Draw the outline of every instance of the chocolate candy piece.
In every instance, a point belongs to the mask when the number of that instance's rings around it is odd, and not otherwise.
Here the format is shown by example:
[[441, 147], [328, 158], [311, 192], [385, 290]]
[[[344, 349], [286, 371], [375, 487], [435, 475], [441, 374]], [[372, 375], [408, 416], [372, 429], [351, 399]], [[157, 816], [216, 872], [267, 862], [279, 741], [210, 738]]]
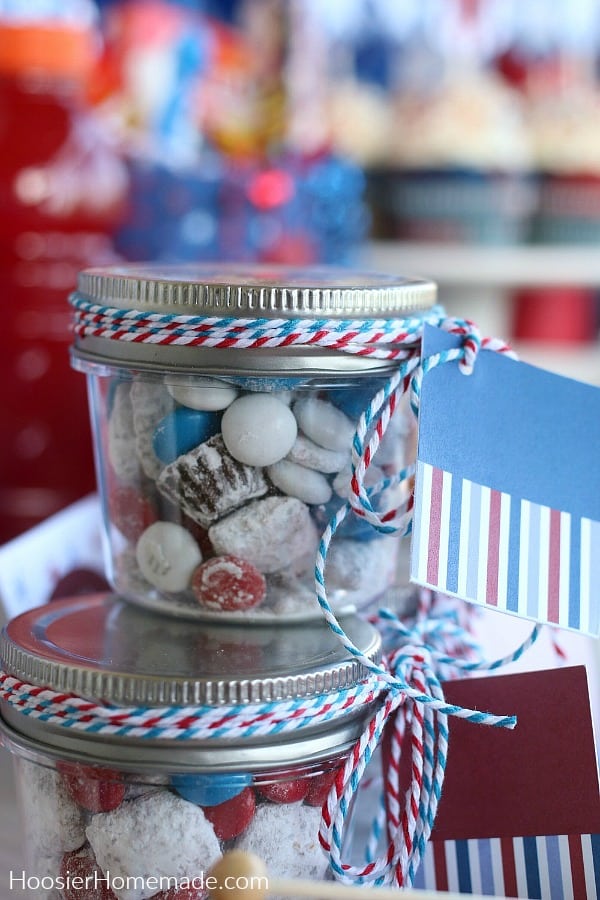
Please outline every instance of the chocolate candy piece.
[[153, 451], [161, 462], [168, 464], [218, 433], [220, 428], [220, 414], [179, 407], [163, 418], [157, 425], [153, 435], [152, 442]]
[[116, 808], [123, 801], [126, 791], [126, 786], [117, 772], [99, 767], [92, 767], [77, 763], [61, 762], [57, 766], [63, 777], [64, 783], [73, 800], [89, 812], [105, 812]]
[[275, 486], [284, 493], [297, 498], [308, 504], [314, 505], [327, 503], [332, 495], [332, 489], [328, 481], [321, 473], [297, 464], [287, 459], [283, 459], [267, 468], [267, 474]]
[[299, 778], [293, 780], [268, 783], [257, 785], [258, 793], [265, 799], [273, 803], [292, 803], [303, 800], [308, 790], [309, 784], [307, 778]]
[[252, 820], [255, 813], [256, 801], [254, 792], [251, 787], [246, 787], [239, 795], [220, 804], [206, 808], [204, 812], [207, 819], [213, 826], [217, 837], [223, 841], [231, 840], [244, 832]]
[[181, 526], [171, 522], [158, 521], [145, 530], [138, 541], [136, 548], [136, 558], [141, 572], [148, 582], [160, 590], [175, 592], [185, 590], [189, 585], [193, 572], [202, 559], [201, 551], [189, 532]]
[[252, 776], [248, 773], [214, 773], [210, 774], [181, 774], [172, 776], [171, 783], [181, 797], [203, 807], [217, 806], [239, 795], [244, 789], [252, 784]]
[[237, 612], [252, 608], [261, 603], [266, 593], [266, 584], [264, 576], [248, 561], [232, 555], [212, 557], [194, 571], [191, 586], [192, 592], [202, 606], [213, 611]]
[[209, 528], [209, 537], [217, 554], [230, 554], [251, 560], [258, 570], [265, 573], [274, 572], [287, 567], [296, 560], [316, 550], [318, 536], [307, 506], [298, 499], [291, 497], [268, 497], [261, 500], [255, 500]]
[[[95, 900], [118, 900], [117, 895], [112, 891], [95, 859], [94, 855], [90, 847], [86, 845], [80, 849], [64, 855], [60, 867], [60, 875], [64, 881], [65, 885], [61, 896], [66, 900], [87, 900], [91, 898]], [[83, 889], [79, 885], [85, 885]]]
[[232, 457], [226, 449], [221, 435], [216, 435], [164, 468], [157, 481], [157, 487], [162, 494], [170, 499], [193, 520], [206, 527], [249, 500], [264, 495], [269, 488], [261, 470], [241, 463]]
[[209, 411], [222, 410], [228, 407], [238, 395], [237, 389], [226, 382], [217, 379], [209, 378], [180, 377], [176, 379], [170, 375], [167, 389], [170, 394], [179, 404], [190, 409]]
[[328, 402], [315, 397], [305, 397], [294, 402], [293, 411], [302, 432], [313, 441], [320, 446], [333, 451], [350, 451], [355, 431], [355, 425], [342, 411]]
[[265, 466], [273, 464], [287, 455], [293, 445], [297, 435], [297, 426], [295, 417], [287, 405], [272, 395], [266, 394], [255, 394], [242, 397], [232, 403], [223, 415], [222, 426], [223, 439], [228, 450], [235, 459], [252, 466]]

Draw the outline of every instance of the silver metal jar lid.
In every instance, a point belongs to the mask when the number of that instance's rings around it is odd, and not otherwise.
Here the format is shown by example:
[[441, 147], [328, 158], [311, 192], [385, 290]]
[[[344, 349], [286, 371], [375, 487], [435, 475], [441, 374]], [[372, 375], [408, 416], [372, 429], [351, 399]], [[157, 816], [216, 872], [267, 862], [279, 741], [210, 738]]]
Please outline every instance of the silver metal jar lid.
[[[148, 313], [246, 318], [337, 319], [403, 318], [431, 308], [436, 303], [437, 287], [432, 281], [378, 273], [360, 272], [337, 267], [293, 268], [284, 266], [246, 265], [242, 267], [225, 263], [216, 265], [168, 266], [131, 264], [83, 270], [78, 277], [77, 296], [93, 304], [120, 309], [133, 309]], [[358, 371], [390, 367], [386, 360], [358, 357], [314, 347], [241, 350], [236, 348], [220, 349], [168, 344], [124, 342], [95, 335], [77, 336], [74, 351], [74, 359], [89, 362], [136, 366], [142, 368], [209, 369], [217, 374], [238, 371], [268, 372], [276, 369], [290, 371]]]
[[[324, 695], [358, 684], [368, 672], [346, 652], [324, 621], [296, 626], [225, 626], [176, 620], [141, 609], [107, 593], [55, 602], [20, 615], [4, 628], [0, 641], [0, 661], [4, 671], [26, 683], [76, 695], [98, 703], [142, 707], [234, 706]], [[363, 707], [337, 721], [276, 737], [276, 745], [270, 747], [268, 738], [244, 740], [243, 752], [224, 740], [170, 742], [169, 757], [183, 764], [235, 767], [321, 755], [357, 737], [366, 711]], [[82, 734], [27, 717], [3, 701], [0, 706], [5, 723], [20, 735], [77, 755], [94, 756], [94, 735]], [[127, 739], [101, 736], [102, 745], [111, 744], [110, 758], [126, 762], [130, 759], [136, 766], [161, 761], [160, 741]], [[381, 641], [378, 632], [368, 623], [353, 616], [343, 618], [343, 626], [350, 639], [374, 662], [381, 658]]]

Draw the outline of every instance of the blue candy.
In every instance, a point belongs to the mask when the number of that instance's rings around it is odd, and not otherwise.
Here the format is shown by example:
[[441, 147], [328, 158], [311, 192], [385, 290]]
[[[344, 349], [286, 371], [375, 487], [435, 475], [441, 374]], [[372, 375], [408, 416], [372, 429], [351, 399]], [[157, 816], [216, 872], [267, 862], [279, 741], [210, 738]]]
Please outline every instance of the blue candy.
[[171, 779], [171, 784], [182, 798], [198, 805], [205, 807], [216, 806], [239, 795], [246, 787], [252, 784], [252, 776], [248, 773], [238, 773], [234, 774], [204, 774], [174, 775]]
[[181, 455], [186, 453], [216, 434], [220, 431], [221, 413], [196, 410], [184, 407], [179, 407], [162, 419], [156, 427], [153, 437], [153, 448], [157, 457], [166, 464], [172, 462]]
[[328, 399], [338, 408], [346, 414], [352, 421], [358, 422], [361, 414], [368, 408], [369, 404], [378, 391], [378, 385], [371, 381], [368, 385], [359, 387], [355, 384], [345, 388], [337, 388], [328, 390], [327, 395]]

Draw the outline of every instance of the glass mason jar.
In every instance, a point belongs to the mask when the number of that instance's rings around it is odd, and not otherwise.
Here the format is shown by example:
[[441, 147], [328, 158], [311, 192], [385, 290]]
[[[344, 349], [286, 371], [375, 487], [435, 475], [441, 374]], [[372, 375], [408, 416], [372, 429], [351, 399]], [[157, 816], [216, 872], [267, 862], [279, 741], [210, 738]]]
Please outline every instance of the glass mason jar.
[[[280, 726], [292, 706], [334, 703], [338, 692], [360, 688], [367, 674], [323, 623], [249, 628], [172, 620], [106, 595], [58, 601], [16, 617], [4, 630], [0, 650], [3, 670], [21, 683], [48, 688], [58, 704], [74, 694], [123, 716], [100, 727], [88, 709], [79, 709], [79, 724], [64, 725], [44, 693], [44, 714], [38, 718], [5, 695], [0, 704], [0, 739], [13, 754], [24, 830], [24, 868], [13, 871], [13, 884], [37, 900], [100, 898], [107, 900], [206, 900], [206, 876], [225, 851], [238, 848], [262, 857], [272, 877], [330, 878], [328, 859], [318, 840], [323, 805], [336, 775], [373, 712], [373, 700], [357, 702], [293, 731]], [[343, 620], [347, 634], [370, 660], [380, 660], [380, 639], [373, 626], [352, 616]], [[200, 709], [199, 725], [209, 717], [216, 733], [190, 737], [190, 719]], [[263, 716], [265, 707], [279, 724], [251, 729], [244, 717]], [[134, 727], [149, 708], [156, 718], [144, 737]], [[237, 732], [224, 734], [225, 717], [233, 712], [243, 717]], [[157, 711], [168, 707], [172, 734], [159, 729]], [[185, 721], [177, 731], [172, 720], [182, 709]], [[124, 707], [135, 707], [136, 721], [126, 719]]]
[[[374, 320], [416, 321], [435, 300], [435, 286], [428, 282], [326, 269], [297, 271], [281, 268], [165, 268], [127, 266], [83, 271], [72, 299], [77, 318], [73, 365], [87, 374], [99, 488], [103, 506], [108, 577], [115, 589], [129, 600], [179, 616], [254, 621], [303, 620], [320, 615], [313, 585], [319, 537], [350, 493], [352, 443], [359, 418], [396, 369], [392, 360], [319, 345], [319, 322], [353, 325], [355, 333]], [[365, 606], [383, 594], [396, 577], [398, 542], [350, 511], [336, 533], [327, 558], [327, 599], [336, 613]], [[400, 410], [393, 417], [366, 476], [368, 486], [402, 469], [407, 453], [411, 419]], [[377, 507], [388, 510], [401, 502], [403, 489], [391, 485], [374, 500]], [[269, 326], [279, 330], [277, 346], [272, 346]], [[224, 326], [208, 338], [206, 329]], [[298, 338], [313, 326], [310, 337]]]

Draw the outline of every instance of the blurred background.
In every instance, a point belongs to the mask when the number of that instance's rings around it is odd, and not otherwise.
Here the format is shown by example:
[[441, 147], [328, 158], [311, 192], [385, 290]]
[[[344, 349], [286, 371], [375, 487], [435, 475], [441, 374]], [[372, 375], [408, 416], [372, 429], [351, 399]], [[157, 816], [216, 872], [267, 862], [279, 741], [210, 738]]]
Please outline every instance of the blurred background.
[[4, 341], [0, 358], [4, 425], [0, 447], [0, 545], [95, 488], [84, 378], [70, 370], [68, 296], [82, 267], [121, 261], [253, 260], [299, 264], [332, 263], [434, 278], [448, 313], [474, 317], [484, 332], [512, 340], [524, 359], [600, 385], [598, 344], [600, 267], [600, 2], [596, 0], [193, 0], [0, 0], [0, 278]]

